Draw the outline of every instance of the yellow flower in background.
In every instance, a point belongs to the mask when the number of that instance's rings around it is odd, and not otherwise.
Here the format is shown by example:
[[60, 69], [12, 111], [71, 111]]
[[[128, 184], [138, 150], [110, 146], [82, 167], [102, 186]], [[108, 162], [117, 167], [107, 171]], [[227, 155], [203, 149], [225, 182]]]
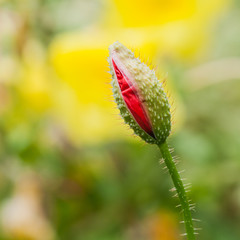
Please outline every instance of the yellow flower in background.
[[180, 20], [190, 17], [195, 13], [196, 9], [197, 1], [195, 0], [167, 0], [169, 1], [161, 0], [135, 0], [131, 1], [125, 0], [113, 0], [119, 13], [122, 23], [124, 27], [136, 27], [151, 26], [155, 26], [169, 22], [169, 21]]
[[[166, 24], [166, 23], [187, 20], [193, 21], [202, 18], [201, 22], [205, 24], [211, 19], [215, 17], [232, 1], [228, 0], [214, 0], [210, 1], [204, 0], [171, 0], [167, 1], [161, 0], [134, 0], [130, 1], [124, 0], [115, 0], [111, 1], [107, 1], [109, 8], [115, 16], [115, 18], [111, 13], [106, 16], [106, 19], [111, 20], [110, 17], [115, 19], [115, 23], [120, 24], [124, 27], [147, 27], [158, 26]], [[108, 24], [112, 26], [112, 22]]]

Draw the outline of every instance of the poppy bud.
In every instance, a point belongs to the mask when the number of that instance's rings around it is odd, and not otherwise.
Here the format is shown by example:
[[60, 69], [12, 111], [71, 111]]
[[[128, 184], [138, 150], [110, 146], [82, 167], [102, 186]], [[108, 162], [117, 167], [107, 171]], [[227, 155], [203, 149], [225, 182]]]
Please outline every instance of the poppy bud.
[[170, 105], [167, 97], [162, 87], [162, 83], [160, 83], [155, 74], [154, 70], [152, 70], [145, 64], [141, 62], [139, 58], [134, 57], [134, 53], [118, 42], [116, 42], [109, 47], [110, 54], [109, 61], [112, 78], [113, 95], [124, 121], [133, 129], [135, 133], [148, 143], [157, 144], [163, 143], [169, 135], [171, 130], [171, 120]]

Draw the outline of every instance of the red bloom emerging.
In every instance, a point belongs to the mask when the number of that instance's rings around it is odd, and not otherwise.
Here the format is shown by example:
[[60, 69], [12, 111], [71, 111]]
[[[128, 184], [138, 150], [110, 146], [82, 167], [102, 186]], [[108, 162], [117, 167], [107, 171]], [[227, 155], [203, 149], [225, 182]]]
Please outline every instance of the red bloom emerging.
[[143, 130], [147, 133], [154, 138], [155, 138], [150, 121], [150, 120], [142, 102], [141, 101], [136, 89], [131, 81], [119, 68], [116, 64], [114, 60], [112, 59], [113, 66], [117, 79], [120, 90], [124, 101], [128, 109], [136, 121]]

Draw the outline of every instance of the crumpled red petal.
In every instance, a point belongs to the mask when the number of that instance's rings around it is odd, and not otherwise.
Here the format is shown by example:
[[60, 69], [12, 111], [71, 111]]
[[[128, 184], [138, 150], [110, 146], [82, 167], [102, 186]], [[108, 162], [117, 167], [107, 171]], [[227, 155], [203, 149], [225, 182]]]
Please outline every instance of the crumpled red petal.
[[112, 61], [114, 69], [118, 82], [121, 92], [123, 98], [127, 106], [127, 107], [140, 127], [147, 133], [154, 138], [155, 138], [151, 125], [150, 121], [145, 110], [137, 92], [136, 89], [133, 84], [119, 69], [113, 59]]

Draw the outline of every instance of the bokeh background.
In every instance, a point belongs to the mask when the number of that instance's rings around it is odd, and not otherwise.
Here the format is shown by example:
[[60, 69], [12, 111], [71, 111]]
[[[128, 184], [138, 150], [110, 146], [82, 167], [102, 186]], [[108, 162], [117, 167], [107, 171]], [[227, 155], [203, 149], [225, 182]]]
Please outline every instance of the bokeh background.
[[192, 186], [189, 196], [196, 205], [194, 218], [202, 220], [195, 225], [201, 229], [198, 239], [211, 240], [240, 240], [240, 47], [240, 0], [234, 0], [130, 0], [0, 0], [0, 193], [0, 239], [7, 240], [180, 240], [179, 234], [184, 232], [179, 214], [178, 201], [169, 190], [173, 187], [169, 176], [159, 163], [160, 153], [155, 146], [145, 144], [124, 125], [112, 100], [107, 61], [108, 46], [117, 40], [131, 48], [145, 61], [155, 66], [160, 77], [167, 74], [167, 88], [174, 102], [174, 129], [169, 141], [180, 161], [178, 168], [186, 171], [182, 174]]

